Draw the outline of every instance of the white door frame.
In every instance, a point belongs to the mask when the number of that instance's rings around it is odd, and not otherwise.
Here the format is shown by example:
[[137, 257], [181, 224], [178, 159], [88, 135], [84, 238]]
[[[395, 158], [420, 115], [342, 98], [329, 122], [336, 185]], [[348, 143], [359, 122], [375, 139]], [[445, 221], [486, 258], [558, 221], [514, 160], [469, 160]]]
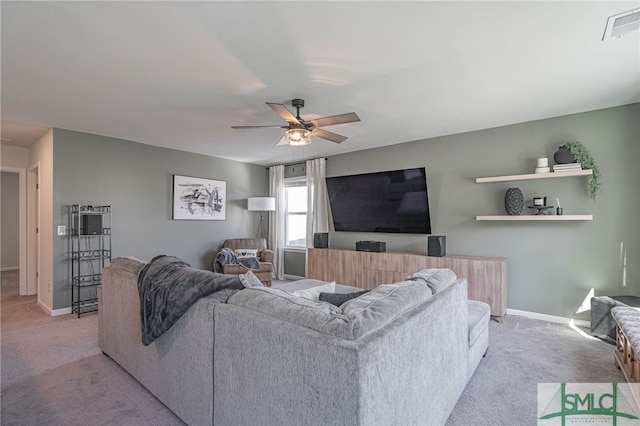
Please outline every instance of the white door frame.
[[26, 216], [27, 212], [26, 205], [26, 169], [22, 168], [9, 167], [5, 166], [0, 166], [0, 172], [17, 173], [18, 175], [18, 183], [19, 197], [18, 201], [19, 207], [19, 221], [18, 225], [19, 229], [19, 294], [22, 295], [33, 294], [28, 292], [27, 279], [27, 223]]
[[42, 292], [40, 284], [40, 261], [41, 257], [40, 253], [41, 249], [40, 234], [36, 229], [41, 229], [40, 216], [41, 207], [40, 184], [40, 161], [28, 168], [27, 181], [27, 194], [31, 204], [27, 215], [28, 261], [28, 273], [27, 277], [28, 287], [30, 291], [29, 294], [37, 294], [38, 302], [40, 302]]

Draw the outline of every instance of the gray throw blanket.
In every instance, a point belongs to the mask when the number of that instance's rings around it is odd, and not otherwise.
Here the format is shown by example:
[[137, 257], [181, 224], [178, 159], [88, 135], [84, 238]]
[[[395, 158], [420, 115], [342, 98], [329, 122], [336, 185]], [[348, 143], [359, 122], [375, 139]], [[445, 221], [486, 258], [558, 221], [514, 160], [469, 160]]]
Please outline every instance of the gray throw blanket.
[[257, 258], [253, 257], [243, 258], [238, 258], [235, 252], [231, 249], [225, 247], [220, 250], [216, 256], [214, 263], [214, 271], [219, 273], [223, 273], [223, 266], [228, 265], [239, 265], [249, 270], [253, 270], [260, 271], [260, 263]]
[[140, 298], [140, 306], [142, 337], [143, 344], [148, 345], [164, 333], [200, 298], [225, 289], [240, 289], [244, 288], [238, 276], [221, 274], [192, 267], [187, 263], [176, 257], [164, 255], [160, 255], [155, 257], [146, 265], [141, 270], [138, 277], [138, 287]]

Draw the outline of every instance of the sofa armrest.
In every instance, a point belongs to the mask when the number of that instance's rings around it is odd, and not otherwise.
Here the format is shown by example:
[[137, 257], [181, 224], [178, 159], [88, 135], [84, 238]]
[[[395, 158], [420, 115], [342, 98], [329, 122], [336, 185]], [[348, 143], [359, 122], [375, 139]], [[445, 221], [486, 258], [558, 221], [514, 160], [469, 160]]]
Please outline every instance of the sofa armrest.
[[99, 324], [101, 328], [99, 336], [102, 351], [120, 365], [178, 416], [188, 424], [212, 424], [213, 412], [213, 311], [218, 302], [215, 294], [200, 299], [164, 334], [149, 346], [143, 346], [140, 319], [140, 306], [137, 279], [138, 270], [144, 265], [126, 263], [116, 258], [103, 272], [103, 283], [100, 287]]
[[260, 261], [263, 262], [273, 263], [274, 256], [274, 252], [270, 249], [266, 249], [260, 252]]

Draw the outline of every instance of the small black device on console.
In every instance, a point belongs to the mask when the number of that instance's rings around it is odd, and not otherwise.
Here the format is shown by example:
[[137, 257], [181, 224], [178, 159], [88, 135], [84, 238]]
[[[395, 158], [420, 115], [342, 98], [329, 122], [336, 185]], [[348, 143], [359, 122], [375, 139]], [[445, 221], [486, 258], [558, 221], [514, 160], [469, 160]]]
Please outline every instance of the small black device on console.
[[437, 257], [442, 257], [446, 256], [446, 236], [428, 236], [428, 256]]
[[314, 233], [313, 247], [316, 248], [329, 248], [328, 239], [329, 234], [327, 233]]
[[386, 243], [379, 241], [357, 241], [356, 244], [356, 251], [375, 252], [386, 252]]

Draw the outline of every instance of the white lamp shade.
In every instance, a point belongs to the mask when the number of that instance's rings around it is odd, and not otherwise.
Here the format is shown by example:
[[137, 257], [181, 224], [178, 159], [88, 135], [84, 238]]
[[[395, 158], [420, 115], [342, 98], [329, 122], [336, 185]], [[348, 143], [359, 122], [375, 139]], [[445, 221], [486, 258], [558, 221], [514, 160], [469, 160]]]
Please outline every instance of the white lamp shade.
[[248, 199], [248, 211], [275, 211], [275, 201], [276, 201], [274, 197], [253, 197]]

